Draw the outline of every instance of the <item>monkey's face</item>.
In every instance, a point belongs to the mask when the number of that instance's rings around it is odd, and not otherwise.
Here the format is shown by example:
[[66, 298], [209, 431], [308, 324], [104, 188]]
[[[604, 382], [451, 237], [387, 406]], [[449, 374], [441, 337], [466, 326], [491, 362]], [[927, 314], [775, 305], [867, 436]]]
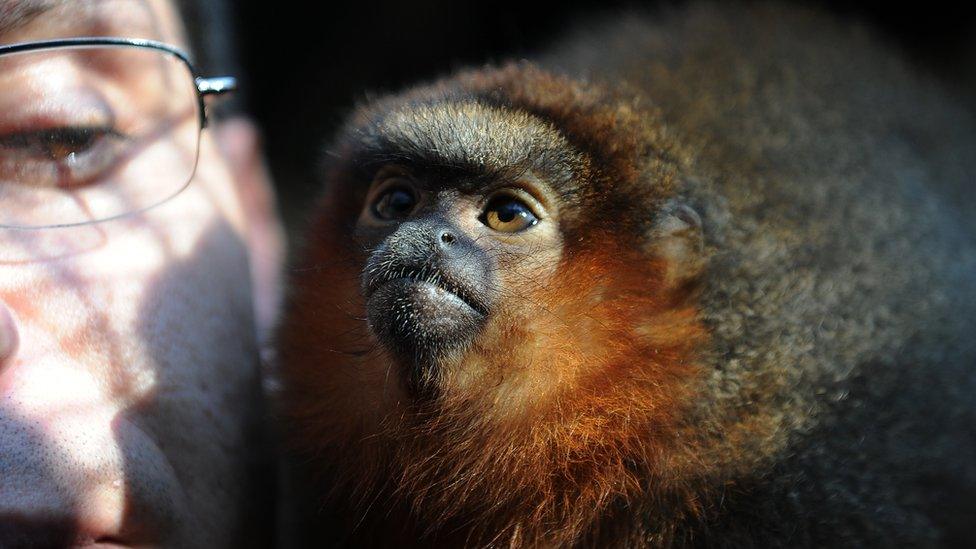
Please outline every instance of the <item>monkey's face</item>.
[[553, 273], [560, 257], [561, 241], [554, 193], [544, 181], [528, 172], [516, 178], [490, 181], [469, 175], [446, 178], [412, 171], [402, 166], [383, 166], [373, 178], [356, 225], [355, 240], [370, 251], [362, 273], [361, 284], [370, 330], [398, 364], [411, 392], [435, 392], [448, 368], [458, 368], [470, 347], [492, 320], [526, 308], [525, 299], [529, 285], [544, 283]]

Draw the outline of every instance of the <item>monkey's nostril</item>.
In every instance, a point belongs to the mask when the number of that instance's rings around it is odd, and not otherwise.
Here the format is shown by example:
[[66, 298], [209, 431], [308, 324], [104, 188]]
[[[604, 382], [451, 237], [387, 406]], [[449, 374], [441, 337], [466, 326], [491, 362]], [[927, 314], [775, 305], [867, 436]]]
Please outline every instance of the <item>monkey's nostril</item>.
[[449, 232], [443, 231], [440, 237], [441, 242], [445, 244], [452, 244], [456, 239], [454, 235]]

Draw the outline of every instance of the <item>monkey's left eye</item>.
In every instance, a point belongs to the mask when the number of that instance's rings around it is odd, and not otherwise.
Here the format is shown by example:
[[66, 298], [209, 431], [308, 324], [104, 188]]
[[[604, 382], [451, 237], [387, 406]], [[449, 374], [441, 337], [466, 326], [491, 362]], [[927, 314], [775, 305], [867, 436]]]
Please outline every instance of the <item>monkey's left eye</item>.
[[377, 198], [373, 205], [373, 211], [375, 215], [381, 219], [387, 220], [400, 219], [406, 217], [414, 208], [416, 204], [416, 198], [409, 190], [401, 187], [394, 187], [387, 190]]
[[526, 204], [514, 197], [504, 196], [491, 200], [480, 219], [486, 225], [496, 231], [511, 233], [522, 231], [535, 225], [540, 221]]

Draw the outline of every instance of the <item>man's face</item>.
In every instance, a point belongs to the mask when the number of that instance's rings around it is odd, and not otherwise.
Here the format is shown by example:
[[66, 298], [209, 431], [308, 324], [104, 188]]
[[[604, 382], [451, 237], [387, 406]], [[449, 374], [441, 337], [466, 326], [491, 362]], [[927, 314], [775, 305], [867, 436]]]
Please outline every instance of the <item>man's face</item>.
[[[253, 169], [253, 152], [240, 132], [211, 127], [202, 133], [197, 171], [189, 187], [176, 197], [148, 211], [118, 220], [74, 228], [21, 231], [0, 228], [0, 547], [106, 544], [199, 547], [237, 546], [265, 542], [245, 528], [268, 503], [254, 465], [261, 465], [260, 388], [253, 302], [270, 303], [267, 292], [276, 261], [276, 224], [269, 214], [267, 190]], [[186, 47], [177, 12], [168, 0], [68, 0], [43, 2], [0, 0], [0, 27], [5, 15], [18, 14], [0, 35], [0, 44], [79, 36], [112, 36], [148, 38]], [[29, 3], [39, 10], [21, 10]]]

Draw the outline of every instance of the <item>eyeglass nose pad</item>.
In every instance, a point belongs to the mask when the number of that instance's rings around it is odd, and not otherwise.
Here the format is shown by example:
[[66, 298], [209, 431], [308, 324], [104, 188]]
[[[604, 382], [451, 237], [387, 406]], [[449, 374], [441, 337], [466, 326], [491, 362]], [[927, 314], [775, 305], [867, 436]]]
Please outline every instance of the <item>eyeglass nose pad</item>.
[[19, 341], [19, 337], [13, 313], [9, 309], [1, 300], [0, 303], [0, 372], [11, 362], [16, 353]]

